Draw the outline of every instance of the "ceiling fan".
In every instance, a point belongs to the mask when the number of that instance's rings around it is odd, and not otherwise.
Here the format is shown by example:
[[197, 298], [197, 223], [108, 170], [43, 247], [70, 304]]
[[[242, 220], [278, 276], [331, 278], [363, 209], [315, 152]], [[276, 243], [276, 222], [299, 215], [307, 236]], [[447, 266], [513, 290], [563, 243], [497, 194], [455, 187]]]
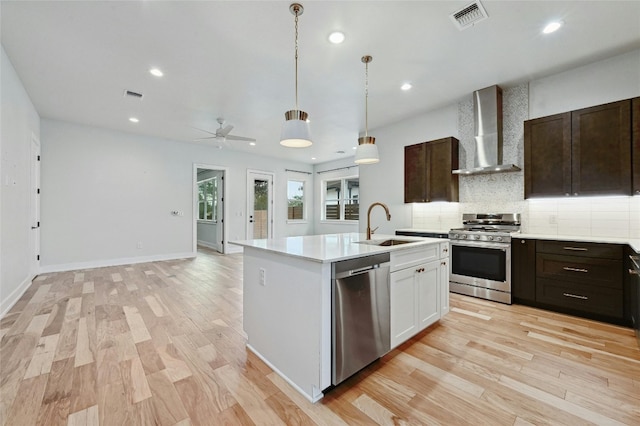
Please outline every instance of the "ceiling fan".
[[216, 119], [220, 126], [215, 132], [211, 132], [207, 130], [201, 129], [197, 129], [206, 132], [213, 136], [194, 139], [197, 141], [211, 139], [216, 139], [225, 142], [229, 140], [254, 142], [257, 139], [245, 137], [233, 135], [229, 134], [234, 127], [231, 125], [224, 126], [225, 119], [221, 117]]

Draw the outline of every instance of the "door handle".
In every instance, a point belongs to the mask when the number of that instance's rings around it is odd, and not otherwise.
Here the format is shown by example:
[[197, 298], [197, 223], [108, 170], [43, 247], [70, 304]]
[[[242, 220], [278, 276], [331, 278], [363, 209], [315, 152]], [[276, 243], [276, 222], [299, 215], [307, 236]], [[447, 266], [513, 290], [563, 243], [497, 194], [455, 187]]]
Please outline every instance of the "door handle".
[[39, 228], [39, 226], [34, 226], [36, 227], [32, 226], [31, 229], [34, 230]]

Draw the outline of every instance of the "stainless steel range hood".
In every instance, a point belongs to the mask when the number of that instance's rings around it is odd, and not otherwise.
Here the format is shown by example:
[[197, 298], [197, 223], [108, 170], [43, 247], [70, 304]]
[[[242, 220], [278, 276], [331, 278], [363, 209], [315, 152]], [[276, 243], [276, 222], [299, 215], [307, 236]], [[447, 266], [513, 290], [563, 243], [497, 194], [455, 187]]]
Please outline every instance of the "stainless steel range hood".
[[503, 164], [502, 103], [502, 89], [496, 85], [473, 92], [474, 110], [475, 145], [474, 160], [474, 168], [455, 170], [451, 173], [466, 175], [518, 171], [522, 169], [512, 164]]

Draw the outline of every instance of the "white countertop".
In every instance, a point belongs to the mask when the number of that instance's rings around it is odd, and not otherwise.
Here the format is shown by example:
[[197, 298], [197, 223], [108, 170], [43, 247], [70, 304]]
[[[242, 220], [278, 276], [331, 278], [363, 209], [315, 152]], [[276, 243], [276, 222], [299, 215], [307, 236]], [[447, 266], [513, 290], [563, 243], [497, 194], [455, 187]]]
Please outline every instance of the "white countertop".
[[[564, 241], [577, 241], [603, 243], [623, 244], [627, 244], [634, 250], [640, 254], [640, 239], [627, 238], [609, 237], [585, 236], [554, 235], [550, 234], [533, 234], [521, 233], [513, 235], [513, 238], [538, 239], [542, 239]], [[404, 229], [399, 229], [396, 231], [413, 232], [446, 233], [450, 230], [423, 229], [415, 228], [406, 228]]]
[[383, 241], [389, 239], [408, 240], [413, 241], [410, 243], [392, 246], [381, 246], [359, 243], [366, 240], [366, 235], [359, 233], [341, 233], [335, 234], [300, 236], [271, 239], [261, 239], [237, 241], [232, 241], [231, 244], [263, 250], [283, 255], [302, 258], [321, 263], [326, 263], [381, 253], [413, 248], [423, 245], [442, 243], [449, 240], [439, 238], [430, 238], [376, 234], [372, 235], [372, 241]]
[[637, 252], [640, 252], [640, 239], [623, 238], [613, 237], [582, 236], [555, 235], [531, 234], [521, 233], [513, 236], [513, 238], [536, 239], [550, 240], [567, 241], [573, 241], [592, 242], [601, 243], [624, 244], [628, 244], [631, 248]]

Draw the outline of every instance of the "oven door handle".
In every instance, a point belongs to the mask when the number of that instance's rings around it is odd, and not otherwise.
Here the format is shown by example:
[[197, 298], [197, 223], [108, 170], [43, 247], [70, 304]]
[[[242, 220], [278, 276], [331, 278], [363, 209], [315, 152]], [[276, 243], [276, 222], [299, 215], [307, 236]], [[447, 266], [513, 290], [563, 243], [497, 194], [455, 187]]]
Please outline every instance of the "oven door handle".
[[452, 241], [450, 239], [450, 244], [453, 246], [476, 247], [481, 248], [507, 250], [512, 246], [508, 243], [483, 242], [473, 241], [458, 241], [460, 240]]

